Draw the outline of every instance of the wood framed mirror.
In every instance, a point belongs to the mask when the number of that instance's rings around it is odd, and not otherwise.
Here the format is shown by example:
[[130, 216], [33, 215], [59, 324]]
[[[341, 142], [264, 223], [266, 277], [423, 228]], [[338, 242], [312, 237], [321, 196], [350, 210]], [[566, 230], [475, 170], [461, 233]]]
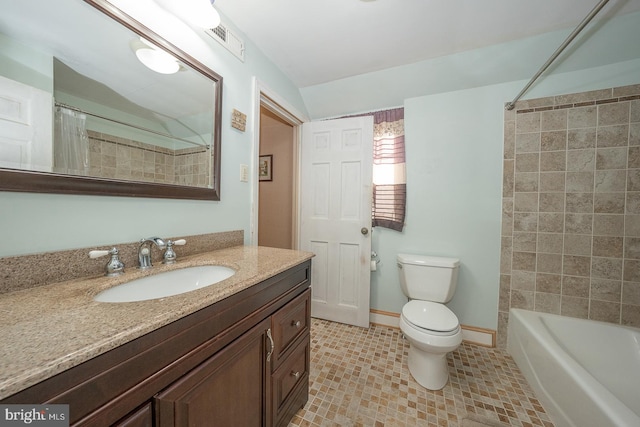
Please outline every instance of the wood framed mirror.
[[[62, 0], [54, 2], [43, 0], [23, 0], [6, 5], [0, 18], [0, 73], [0, 191], [146, 197], [209, 200], [220, 200], [222, 77], [199, 61], [136, 20], [106, 0]], [[139, 48], [164, 52], [176, 63], [177, 71], [171, 75], [151, 71], [137, 60]], [[12, 92], [14, 86], [44, 96], [37, 109], [33, 106], [39, 96], [28, 95], [26, 101]], [[83, 138], [81, 154], [68, 142], [79, 135]], [[82, 117], [82, 125], [69, 124], [66, 116]], [[37, 116], [37, 110], [43, 110], [44, 116]]]

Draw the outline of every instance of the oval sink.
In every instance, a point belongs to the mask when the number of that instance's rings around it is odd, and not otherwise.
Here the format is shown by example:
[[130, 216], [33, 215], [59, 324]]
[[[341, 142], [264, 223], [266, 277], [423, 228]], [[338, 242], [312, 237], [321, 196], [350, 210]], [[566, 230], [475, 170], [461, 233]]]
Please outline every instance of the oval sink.
[[127, 282], [101, 292], [93, 298], [97, 302], [131, 302], [162, 298], [188, 292], [210, 286], [234, 275], [236, 270], [223, 266], [195, 266], [156, 274]]

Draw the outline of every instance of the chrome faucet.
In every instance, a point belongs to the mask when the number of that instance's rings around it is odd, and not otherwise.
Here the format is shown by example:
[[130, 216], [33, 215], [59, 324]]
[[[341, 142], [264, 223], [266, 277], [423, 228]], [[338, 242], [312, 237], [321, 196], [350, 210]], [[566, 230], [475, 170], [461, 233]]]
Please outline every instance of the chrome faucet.
[[144, 238], [140, 240], [140, 245], [138, 250], [138, 254], [139, 264], [138, 268], [143, 270], [148, 269], [152, 267], [151, 256], [152, 243], [160, 249], [164, 249], [165, 245], [166, 247], [165, 241], [158, 237], [151, 237], [149, 238]]

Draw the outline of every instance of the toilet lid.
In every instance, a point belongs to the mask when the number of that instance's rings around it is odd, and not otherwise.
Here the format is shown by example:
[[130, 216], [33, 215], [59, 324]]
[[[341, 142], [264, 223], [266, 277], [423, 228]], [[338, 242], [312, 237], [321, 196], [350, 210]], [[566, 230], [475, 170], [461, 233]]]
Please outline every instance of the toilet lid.
[[403, 306], [402, 313], [405, 319], [414, 325], [420, 328], [441, 332], [447, 332], [454, 331], [459, 325], [458, 319], [454, 313], [443, 304], [428, 301], [412, 300]]

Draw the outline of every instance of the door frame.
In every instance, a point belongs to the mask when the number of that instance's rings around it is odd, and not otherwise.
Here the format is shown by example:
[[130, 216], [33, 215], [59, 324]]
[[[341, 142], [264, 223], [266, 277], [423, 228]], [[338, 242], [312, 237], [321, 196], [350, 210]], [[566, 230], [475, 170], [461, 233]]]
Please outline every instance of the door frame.
[[302, 123], [310, 121], [308, 117], [291, 105], [275, 91], [270, 88], [263, 82], [254, 76], [253, 81], [253, 98], [252, 102], [253, 118], [251, 129], [252, 133], [251, 169], [251, 194], [250, 245], [258, 246], [259, 189], [258, 167], [260, 148], [260, 108], [264, 107], [293, 127], [293, 151], [294, 165], [293, 199], [292, 249], [299, 249], [299, 224], [300, 208], [299, 204], [300, 160], [300, 144], [302, 137]]

